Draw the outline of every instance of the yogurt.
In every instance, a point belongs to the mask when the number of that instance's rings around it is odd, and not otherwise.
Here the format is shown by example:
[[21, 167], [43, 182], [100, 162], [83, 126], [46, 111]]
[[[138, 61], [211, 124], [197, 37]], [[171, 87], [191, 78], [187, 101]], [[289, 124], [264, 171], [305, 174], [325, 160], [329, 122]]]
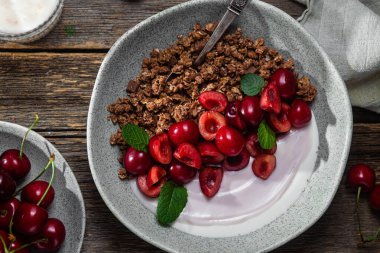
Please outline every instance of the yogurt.
[[60, 0], [0, 0], [0, 33], [3, 33], [15, 35], [28, 32], [38, 27], [50, 19], [56, 10]]

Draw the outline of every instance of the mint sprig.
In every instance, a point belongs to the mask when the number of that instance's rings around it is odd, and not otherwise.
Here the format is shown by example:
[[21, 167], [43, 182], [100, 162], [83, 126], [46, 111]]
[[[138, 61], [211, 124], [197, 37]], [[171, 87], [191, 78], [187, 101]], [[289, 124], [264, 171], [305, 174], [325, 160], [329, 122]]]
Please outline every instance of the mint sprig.
[[186, 187], [179, 186], [174, 183], [170, 181], [168, 181], [162, 186], [158, 200], [157, 211], [157, 216], [158, 222], [162, 225], [168, 225], [176, 220], [186, 205], [188, 196]]
[[258, 95], [257, 94], [261, 91], [265, 84], [265, 82], [263, 78], [255, 74], [250, 73], [243, 75], [240, 82], [241, 86], [241, 89], [245, 95], [252, 96]]
[[149, 136], [144, 129], [136, 125], [129, 123], [123, 127], [122, 131], [122, 135], [127, 144], [133, 147], [134, 149], [147, 152], [147, 146], [149, 143]]
[[261, 148], [266, 149], [272, 149], [274, 146], [276, 142], [276, 137], [274, 132], [266, 122], [264, 119], [260, 124], [258, 130], [258, 138]]

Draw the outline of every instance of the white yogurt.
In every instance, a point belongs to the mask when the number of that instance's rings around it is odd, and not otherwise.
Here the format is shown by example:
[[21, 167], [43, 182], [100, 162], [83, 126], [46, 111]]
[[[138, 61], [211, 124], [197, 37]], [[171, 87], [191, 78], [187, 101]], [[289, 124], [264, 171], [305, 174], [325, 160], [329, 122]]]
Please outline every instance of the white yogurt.
[[0, 33], [17, 34], [24, 33], [32, 30], [43, 24], [45, 22], [51, 17], [59, 4], [59, 0], [0, 0]]

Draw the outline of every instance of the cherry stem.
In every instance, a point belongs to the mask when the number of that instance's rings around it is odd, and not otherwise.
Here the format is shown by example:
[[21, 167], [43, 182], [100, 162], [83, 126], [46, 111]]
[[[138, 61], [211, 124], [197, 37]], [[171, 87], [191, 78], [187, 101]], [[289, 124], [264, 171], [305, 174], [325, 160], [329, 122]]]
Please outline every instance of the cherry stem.
[[2, 236], [0, 234], [0, 239], [2, 243], [4, 250], [5, 253], [8, 253], [9, 252], [7, 248], [6, 244]]
[[53, 155], [51, 159], [52, 172], [51, 177], [49, 183], [49, 184], [43, 195], [37, 204], [38, 207], [44, 199], [51, 187], [52, 183], [54, 179], [55, 172], [55, 168], [54, 155]]
[[362, 234], [360, 218], [359, 211], [359, 202], [361, 191], [362, 189], [360, 185], [357, 190], [356, 202], [356, 206], [355, 211], [358, 223], [358, 230], [361, 240], [361, 242], [364, 242], [363, 234]]
[[22, 158], [24, 145], [26, 138], [29, 133], [34, 126], [35, 128], [35, 126], [38, 122], [39, 121], [39, 117], [37, 113], [35, 113], [36, 118], [35, 119], [32, 125], [30, 126], [25, 134], [21, 144], [20, 150], [20, 154], [19, 157]]
[[10, 253], [14, 253], [23, 249], [32, 245], [33, 244], [35, 244], [43, 241], [47, 241], [47, 239], [46, 238], [42, 238], [42, 239], [37, 240], [30, 243], [25, 244], [16, 249], [9, 252]]

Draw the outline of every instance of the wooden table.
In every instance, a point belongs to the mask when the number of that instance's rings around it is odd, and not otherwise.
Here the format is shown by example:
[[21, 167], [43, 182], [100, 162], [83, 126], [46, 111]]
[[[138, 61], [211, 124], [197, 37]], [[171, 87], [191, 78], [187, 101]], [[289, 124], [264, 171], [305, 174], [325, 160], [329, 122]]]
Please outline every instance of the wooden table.
[[[39, 112], [41, 121], [36, 130], [54, 144], [64, 155], [78, 179], [84, 197], [87, 213], [87, 225], [82, 252], [159, 252], [160, 250], [139, 238], [122, 225], [112, 214], [102, 200], [93, 182], [88, 163], [86, 148], [86, 118], [92, 90], [99, 66], [108, 50], [120, 35], [141, 21], [162, 10], [180, 3], [185, 0], [80, 0], [66, 0], [62, 19], [54, 30], [45, 38], [35, 43], [24, 45], [12, 43], [0, 43], [0, 120], [15, 122], [25, 126], [29, 125], [33, 118], [33, 112]], [[355, 219], [353, 214], [355, 197], [351, 190], [347, 188], [343, 179], [333, 203], [320, 220], [306, 232], [297, 238], [275, 251], [280, 252], [380, 252], [380, 241], [359, 250], [356, 245], [358, 239]], [[380, 115], [362, 109], [354, 108], [354, 130], [348, 166], [361, 162], [369, 163], [376, 170], [379, 182], [380, 178]], [[362, 215], [364, 231], [367, 235], [376, 230], [380, 223], [380, 216], [373, 213], [367, 205], [368, 201], [362, 200]], [[301, 14], [304, 7], [289, 0], [265, 0], [295, 17]]]

